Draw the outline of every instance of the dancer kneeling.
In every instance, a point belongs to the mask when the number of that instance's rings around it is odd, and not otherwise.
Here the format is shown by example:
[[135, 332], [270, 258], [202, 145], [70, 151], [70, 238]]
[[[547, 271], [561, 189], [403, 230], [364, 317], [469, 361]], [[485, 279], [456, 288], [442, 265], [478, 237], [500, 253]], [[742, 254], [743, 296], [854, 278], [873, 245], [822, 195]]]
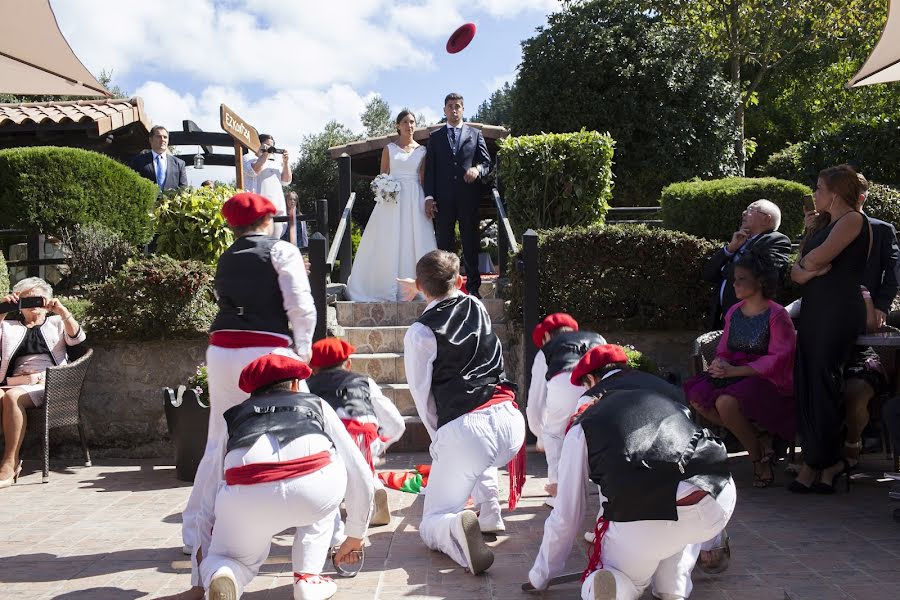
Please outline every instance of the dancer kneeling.
[[[311, 365], [314, 374], [306, 381], [310, 392], [325, 400], [334, 410], [355, 442], [371, 470], [375, 489], [375, 509], [370, 525], [389, 525], [391, 517], [387, 494], [381, 481], [375, 474], [374, 457], [403, 435], [405, 428], [404, 419], [392, 402], [384, 396], [379, 386], [370, 378], [351, 371], [350, 356], [357, 350], [353, 345], [336, 338], [326, 338], [313, 343]], [[335, 529], [336, 543], [342, 539], [342, 522], [338, 519]]]
[[336, 594], [337, 584], [320, 573], [330, 548], [335, 515], [346, 496], [348, 536], [334, 555], [335, 564], [359, 562], [373, 495], [371, 473], [334, 410], [313, 394], [298, 392], [298, 380], [308, 378], [311, 369], [288, 350], [270, 353], [254, 360], [241, 373], [239, 385], [251, 397], [224, 413], [229, 435], [224, 460], [224, 483], [215, 497], [215, 525], [207, 557], [201, 557], [200, 572], [209, 600], [235, 600], [258, 572], [269, 553], [272, 535], [296, 526], [292, 557], [294, 572], [294, 600], [324, 600]]
[[[600, 487], [602, 511], [596, 525], [596, 537], [589, 564], [583, 575], [582, 596], [583, 600], [637, 600], [652, 582], [654, 595], [665, 600], [687, 599], [692, 589], [690, 575], [700, 551], [700, 544], [724, 529], [734, 509], [737, 494], [727, 466], [725, 445], [692, 422], [685, 407], [652, 390], [611, 390], [585, 406], [565, 437], [560, 463], [558, 496], [555, 507], [545, 524], [543, 541], [537, 558], [529, 574], [529, 583], [537, 590], [545, 589], [552, 578], [561, 573], [584, 516], [585, 502], [583, 487], [585, 473]], [[577, 366], [572, 378], [583, 375]]]
[[[419, 320], [410, 327], [404, 339], [404, 354], [407, 380], [420, 417], [431, 437], [430, 453], [433, 460], [425, 496], [420, 535], [427, 546], [443, 552], [476, 575], [493, 564], [493, 555], [482, 539], [482, 531], [504, 530], [497, 493], [497, 466], [509, 463], [511, 483], [509, 508], [513, 509], [524, 482], [524, 419], [516, 406], [514, 390], [504, 377], [502, 350], [485, 307], [474, 297], [460, 293], [459, 257], [451, 253], [437, 250], [426, 254], [417, 262], [415, 284], [429, 303]], [[470, 495], [480, 510], [480, 515], [464, 509]]]

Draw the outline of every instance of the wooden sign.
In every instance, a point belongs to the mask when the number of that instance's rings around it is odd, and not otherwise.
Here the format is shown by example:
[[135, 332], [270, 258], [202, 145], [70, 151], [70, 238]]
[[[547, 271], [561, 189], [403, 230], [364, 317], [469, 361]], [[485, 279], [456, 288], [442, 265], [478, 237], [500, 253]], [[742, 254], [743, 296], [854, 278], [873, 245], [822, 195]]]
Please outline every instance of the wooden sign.
[[250, 149], [251, 153], [255, 153], [259, 150], [260, 143], [257, 130], [234, 112], [224, 104], [220, 104], [220, 110], [221, 128], [233, 137], [235, 141]]

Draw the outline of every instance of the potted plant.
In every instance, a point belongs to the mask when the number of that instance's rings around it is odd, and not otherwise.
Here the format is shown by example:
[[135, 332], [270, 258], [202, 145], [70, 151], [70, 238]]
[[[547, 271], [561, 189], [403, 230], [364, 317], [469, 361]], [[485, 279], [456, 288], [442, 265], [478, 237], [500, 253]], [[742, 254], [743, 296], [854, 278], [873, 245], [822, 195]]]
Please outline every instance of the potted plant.
[[187, 385], [180, 385], [174, 390], [170, 388], [163, 388], [164, 409], [170, 436], [175, 447], [176, 476], [179, 480], [192, 482], [205, 449], [207, 439], [209, 415], [209, 396], [206, 364], [201, 364], [189, 379]]

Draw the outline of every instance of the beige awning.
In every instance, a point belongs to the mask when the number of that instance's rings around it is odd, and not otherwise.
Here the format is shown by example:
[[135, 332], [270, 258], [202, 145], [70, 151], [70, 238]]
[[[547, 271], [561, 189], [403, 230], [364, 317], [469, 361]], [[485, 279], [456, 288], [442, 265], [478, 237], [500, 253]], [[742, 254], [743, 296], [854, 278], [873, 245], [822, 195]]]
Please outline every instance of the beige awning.
[[58, 95], [107, 97], [111, 95], [85, 67], [76, 56], [62, 34], [48, 0], [0, 0], [0, 69], [0, 93], [23, 95]]
[[847, 87], [856, 87], [873, 84], [900, 81], [900, 0], [889, 0], [888, 18], [885, 27], [875, 48], [859, 72], [848, 82]]

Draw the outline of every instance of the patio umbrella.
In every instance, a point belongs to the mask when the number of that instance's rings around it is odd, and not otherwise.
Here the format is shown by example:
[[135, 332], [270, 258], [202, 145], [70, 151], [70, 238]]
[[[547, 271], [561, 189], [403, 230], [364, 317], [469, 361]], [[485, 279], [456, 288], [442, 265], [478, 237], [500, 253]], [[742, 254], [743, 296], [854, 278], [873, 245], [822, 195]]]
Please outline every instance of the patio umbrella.
[[0, 92], [21, 95], [57, 95], [99, 97], [107, 97], [111, 95], [84, 66], [76, 56], [59, 29], [55, 16], [48, 0], [0, 0]]
[[868, 59], [858, 73], [847, 83], [847, 87], [856, 87], [878, 83], [900, 81], [900, 0], [890, 0], [887, 22], [878, 42]]

